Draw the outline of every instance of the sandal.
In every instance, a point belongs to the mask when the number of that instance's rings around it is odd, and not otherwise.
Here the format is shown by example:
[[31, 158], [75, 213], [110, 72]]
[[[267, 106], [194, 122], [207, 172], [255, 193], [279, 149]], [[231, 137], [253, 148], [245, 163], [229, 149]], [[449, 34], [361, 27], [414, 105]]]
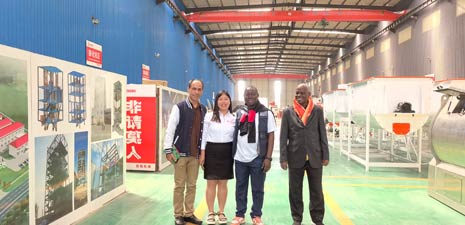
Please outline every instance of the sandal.
[[207, 220], [206, 220], [208, 225], [211, 225], [216, 224], [216, 217], [215, 219], [216, 214], [214, 212], [210, 212], [208, 215]]
[[219, 212], [217, 213], [218, 217], [218, 220], [219, 224], [227, 224], [228, 220], [224, 213], [225, 212]]

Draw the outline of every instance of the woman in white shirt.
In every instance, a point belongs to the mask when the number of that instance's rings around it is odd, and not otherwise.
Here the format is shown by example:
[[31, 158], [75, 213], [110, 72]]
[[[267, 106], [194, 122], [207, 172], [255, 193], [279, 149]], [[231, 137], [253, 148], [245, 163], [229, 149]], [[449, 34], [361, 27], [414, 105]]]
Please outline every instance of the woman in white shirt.
[[[227, 197], [227, 181], [234, 178], [233, 173], [233, 166], [232, 145], [235, 122], [235, 117], [232, 113], [231, 99], [229, 93], [223, 90], [216, 95], [213, 112], [206, 113], [204, 120], [203, 133], [201, 147], [200, 164], [204, 170], [204, 177], [207, 181], [206, 195], [206, 199], [209, 211], [207, 220], [207, 224], [216, 224], [216, 219], [221, 224], [227, 224], [228, 220], [224, 213], [224, 209]], [[216, 214], [214, 208], [215, 195], [217, 195], [219, 208]]]

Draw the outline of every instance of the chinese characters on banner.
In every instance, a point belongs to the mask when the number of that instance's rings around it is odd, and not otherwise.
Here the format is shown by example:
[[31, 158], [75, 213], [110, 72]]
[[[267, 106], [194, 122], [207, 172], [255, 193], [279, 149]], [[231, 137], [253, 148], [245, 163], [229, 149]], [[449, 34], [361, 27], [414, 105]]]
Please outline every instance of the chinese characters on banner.
[[142, 95], [142, 90], [134, 87], [152, 86], [150, 87], [154, 89], [156, 87], [151, 85], [128, 85], [127, 92], [127, 105], [126, 128], [126, 151], [127, 170], [156, 171], [156, 166], [156, 103], [155, 91], [153, 89], [153, 97], [147, 97], [147, 93]]
[[102, 68], [102, 46], [92, 42], [86, 40], [86, 64], [92, 66], [99, 67], [97, 68]]
[[143, 64], [142, 65], [142, 79], [144, 79], [149, 80], [150, 78], [150, 66]]

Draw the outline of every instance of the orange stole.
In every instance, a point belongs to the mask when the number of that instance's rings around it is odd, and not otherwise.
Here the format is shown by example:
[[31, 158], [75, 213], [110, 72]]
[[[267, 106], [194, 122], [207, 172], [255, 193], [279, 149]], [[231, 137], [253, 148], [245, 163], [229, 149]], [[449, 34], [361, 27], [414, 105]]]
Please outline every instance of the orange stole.
[[303, 123], [305, 125], [306, 125], [308, 118], [309, 118], [314, 107], [314, 104], [311, 97], [309, 97], [308, 100], [309, 102], [306, 108], [299, 104], [295, 98], [293, 104], [294, 105], [294, 109], [297, 114]]

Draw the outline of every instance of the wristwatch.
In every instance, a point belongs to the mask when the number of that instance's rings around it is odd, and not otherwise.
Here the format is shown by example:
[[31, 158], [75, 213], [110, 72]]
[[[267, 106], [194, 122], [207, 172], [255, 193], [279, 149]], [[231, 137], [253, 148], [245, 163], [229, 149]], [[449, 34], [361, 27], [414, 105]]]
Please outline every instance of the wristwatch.
[[272, 157], [269, 157], [265, 156], [265, 159], [267, 159], [271, 162], [272, 161]]

